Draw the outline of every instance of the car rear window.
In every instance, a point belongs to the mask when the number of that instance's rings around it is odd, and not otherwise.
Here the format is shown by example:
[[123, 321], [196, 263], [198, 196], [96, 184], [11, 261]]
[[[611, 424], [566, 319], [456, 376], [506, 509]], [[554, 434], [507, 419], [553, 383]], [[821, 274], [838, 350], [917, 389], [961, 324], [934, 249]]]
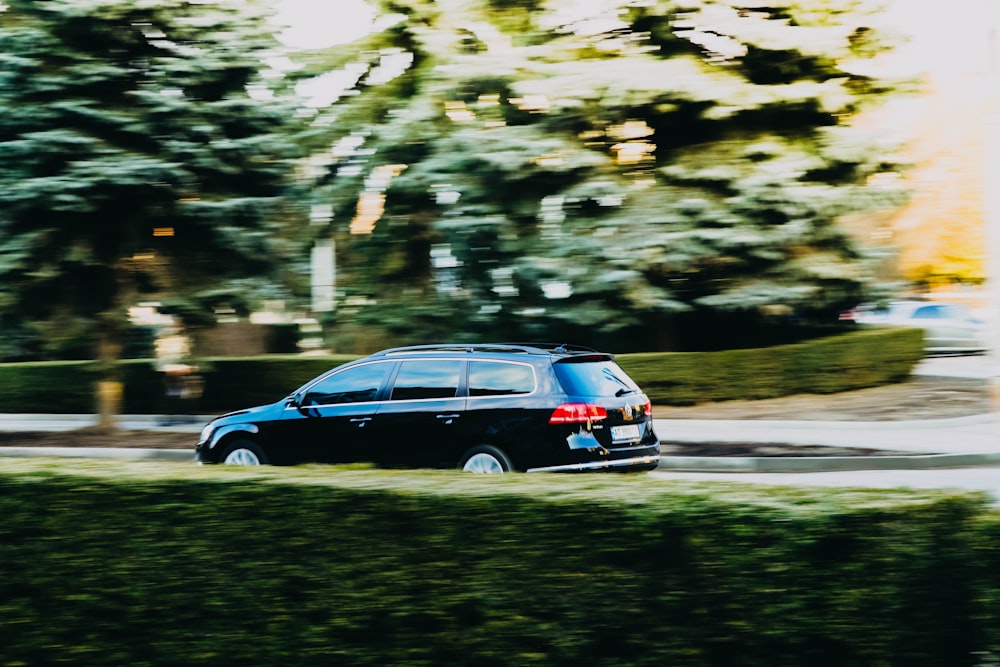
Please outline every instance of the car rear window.
[[594, 362], [564, 362], [554, 364], [556, 374], [564, 389], [568, 394], [582, 396], [617, 396], [640, 391], [634, 381], [613, 361], [596, 361]]

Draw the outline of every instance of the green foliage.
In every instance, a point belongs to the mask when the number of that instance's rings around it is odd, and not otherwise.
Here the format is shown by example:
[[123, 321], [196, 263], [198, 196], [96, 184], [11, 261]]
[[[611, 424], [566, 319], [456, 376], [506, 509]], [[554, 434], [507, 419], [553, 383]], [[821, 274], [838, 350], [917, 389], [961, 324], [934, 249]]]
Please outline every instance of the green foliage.
[[70, 362], [37, 362], [7, 363], [0, 365], [0, 405], [0, 411], [14, 413], [91, 413], [95, 411], [94, 398], [94, 384], [99, 378], [95, 364], [91, 361]]
[[873, 329], [819, 338], [799, 343], [763, 348], [694, 353], [642, 353], [617, 355], [617, 361], [644, 390], [654, 403], [669, 405], [687, 405], [716, 401], [771, 398], [802, 393], [829, 394], [904, 381], [923, 356], [923, 332], [917, 329]]
[[316, 357], [295, 355], [284, 357], [269, 356], [256, 359], [226, 359], [222, 358], [209, 360], [209, 370], [205, 374], [205, 392], [201, 402], [202, 406], [210, 412], [225, 411], [271, 403], [279, 400], [309, 380], [337, 365], [357, 357], [344, 355]]
[[978, 573], [987, 579], [979, 591], [979, 599], [983, 605], [982, 617], [985, 634], [986, 646], [981, 655], [1000, 655], [1000, 623], [996, 619], [1000, 618], [1000, 573], [994, 565], [1000, 555], [1000, 517], [995, 512], [981, 517], [973, 524], [972, 529], [976, 535], [983, 537], [975, 541], [976, 553], [975, 562], [980, 564], [983, 569]]
[[575, 665], [798, 667], [802, 665], [973, 666], [995, 627], [995, 577], [986, 566], [997, 520], [984, 495], [943, 491], [762, 489], [735, 483], [666, 483], [643, 476], [476, 476], [437, 472], [410, 473], [314, 467], [255, 470], [143, 462], [75, 462], [16, 459], [0, 473], [0, 626], [14, 629], [0, 646], [3, 664], [174, 665]]
[[[288, 199], [295, 184], [291, 172], [298, 149], [293, 140], [293, 108], [280, 93], [271, 99], [252, 99], [249, 94], [266, 86], [258, 75], [266, 49], [274, 47], [263, 16], [247, 5], [238, 9], [229, 3], [147, 2], [100, 0], [29, 2], [11, 0], [0, 11], [0, 305], [6, 330], [47, 340], [48, 331], [71, 319], [89, 326], [91, 338], [96, 320], [105, 343], [101, 357], [114, 357], [126, 308], [142, 293], [190, 294], [204, 288], [209, 279], [217, 290], [230, 278], [274, 276], [288, 250], [281, 225], [299, 215]], [[38, 357], [53, 358], [61, 355], [43, 341]]]
[[[794, 313], [781, 326], [833, 321], [838, 312], [865, 300], [871, 276], [861, 252], [835, 222], [846, 213], [899, 206], [905, 193], [868, 186], [868, 176], [893, 169], [888, 146], [846, 122], [891, 89], [888, 84], [854, 72], [852, 64], [885, 46], [868, 24], [877, 1], [835, 0], [817, 5], [789, 0], [748, 9], [732, 2], [621, 2], [584, 12], [572, 2], [453, 2], [442, 12], [419, 0], [375, 2], [385, 12], [405, 15], [387, 30], [338, 48], [327, 63], [352, 64], [361, 72], [353, 92], [328, 113], [316, 112], [329, 131], [315, 134], [317, 152], [349, 136], [361, 146], [330, 161], [315, 196], [332, 202], [341, 274], [356, 289], [383, 300], [403, 289], [464, 303], [468, 312], [502, 312], [509, 328], [559, 332], [576, 325], [613, 337], [632, 337], [637, 323], [659, 330], [665, 340], [701, 339], [709, 321], [724, 316], [734, 325], [720, 347], [739, 347], [737, 332], [772, 312]], [[363, 192], [385, 194], [385, 213], [368, 236], [347, 233]], [[380, 77], [379, 65], [392, 53], [412, 56], [396, 76]], [[385, 165], [403, 165], [401, 174], [380, 185], [365, 177]], [[454, 262], [441, 263], [428, 255], [432, 249], [449, 253]]]

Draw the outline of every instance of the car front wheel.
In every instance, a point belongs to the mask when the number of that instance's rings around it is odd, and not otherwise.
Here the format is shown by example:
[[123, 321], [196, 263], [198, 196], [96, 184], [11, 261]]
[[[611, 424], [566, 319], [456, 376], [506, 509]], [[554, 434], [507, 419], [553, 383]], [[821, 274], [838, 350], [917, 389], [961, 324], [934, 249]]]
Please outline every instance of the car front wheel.
[[460, 468], [465, 472], [470, 472], [480, 474], [499, 474], [509, 472], [514, 469], [510, 459], [500, 450], [492, 446], [484, 445], [469, 450], [461, 459]]
[[254, 442], [244, 439], [234, 441], [226, 446], [220, 459], [222, 463], [230, 465], [254, 466], [261, 465], [266, 465], [268, 460], [262, 448]]

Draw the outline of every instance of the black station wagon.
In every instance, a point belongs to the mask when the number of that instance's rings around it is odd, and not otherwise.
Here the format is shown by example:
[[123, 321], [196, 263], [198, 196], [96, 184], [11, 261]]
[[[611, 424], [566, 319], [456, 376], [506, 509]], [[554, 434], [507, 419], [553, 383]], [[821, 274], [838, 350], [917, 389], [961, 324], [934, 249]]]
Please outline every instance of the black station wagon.
[[417, 345], [385, 350], [334, 368], [304, 385], [279, 402], [223, 415], [205, 426], [196, 449], [199, 462], [243, 465], [370, 462], [383, 467], [457, 468], [477, 473], [582, 471], [587, 470], [650, 470], [659, 462], [659, 442], [653, 428], [650, 400], [615, 361], [613, 355], [579, 347], [538, 344]]

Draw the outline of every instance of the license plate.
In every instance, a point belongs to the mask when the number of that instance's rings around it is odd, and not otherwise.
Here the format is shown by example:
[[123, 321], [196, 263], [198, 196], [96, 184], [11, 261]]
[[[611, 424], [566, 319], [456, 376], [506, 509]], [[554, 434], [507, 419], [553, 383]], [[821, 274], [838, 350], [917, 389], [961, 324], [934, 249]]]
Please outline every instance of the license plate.
[[611, 431], [612, 441], [616, 443], [620, 442], [636, 440], [640, 440], [640, 433], [639, 426], [635, 424], [630, 424], [628, 425], [612, 426]]

